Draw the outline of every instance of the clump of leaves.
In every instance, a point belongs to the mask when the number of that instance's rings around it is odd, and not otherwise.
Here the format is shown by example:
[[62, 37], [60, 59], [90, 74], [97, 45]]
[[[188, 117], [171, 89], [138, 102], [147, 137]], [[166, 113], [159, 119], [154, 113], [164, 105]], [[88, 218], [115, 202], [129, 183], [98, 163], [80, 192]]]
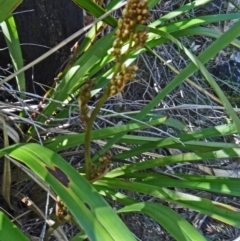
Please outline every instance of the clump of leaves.
[[[235, 227], [240, 227], [240, 217], [239, 210], [232, 206], [188, 193], [184, 189], [194, 189], [228, 195], [240, 196], [238, 185], [240, 179], [227, 177], [223, 178], [219, 176], [175, 173], [171, 175], [151, 171], [155, 168], [180, 163], [239, 157], [240, 149], [237, 143], [211, 142], [209, 138], [240, 134], [240, 122], [230, 103], [204, 65], [222, 49], [230, 44], [239, 48], [240, 44], [236, 39], [240, 30], [240, 21], [224, 33], [200, 25], [221, 21], [240, 18], [240, 14], [222, 14], [211, 16], [202, 16], [195, 18], [176, 21], [173, 18], [209, 1], [196, 1], [189, 3], [151, 23], [145, 26], [150, 17], [147, 7], [151, 8], [159, 1], [129, 0], [122, 13], [123, 18], [118, 21], [109, 15], [104, 21], [116, 30], [105, 35], [92, 44], [97, 32], [106, 27], [104, 22], [99, 22], [89, 31], [88, 35], [76, 52], [76, 59], [65, 73], [61, 74], [61, 80], [55, 91], [51, 93], [51, 99], [46, 102], [46, 106], [37, 117], [35, 121], [44, 125], [60, 123], [61, 119], [68, 116], [69, 111], [81, 109], [81, 120], [85, 126], [85, 133], [79, 133], [62, 135], [45, 140], [41, 145], [33, 142], [13, 145], [0, 150], [1, 156], [8, 155], [13, 163], [21, 168], [46, 190], [50, 186], [54, 192], [51, 197], [57, 201], [63, 211], [56, 214], [66, 215], [67, 219], [61, 218], [65, 222], [71, 219], [83, 230], [71, 240], [82, 240], [87, 237], [91, 240], [137, 240], [119, 218], [116, 213], [131, 212], [140, 212], [153, 218], [177, 240], [209, 240], [188, 222], [166, 205], [154, 202], [141, 202], [117, 190], [129, 190], [133, 192], [146, 194], [168, 203], [173, 203], [204, 214]], [[182, 71], [135, 116], [119, 115], [131, 120], [128, 124], [93, 130], [93, 124], [100, 113], [102, 107], [108, 98], [121, 92], [126, 84], [135, 78], [137, 67], [131, 63], [142, 53], [146, 51], [157, 55], [152, 49], [157, 46], [171, 41], [188, 56], [191, 61]], [[153, 108], [187, 78], [197, 70], [201, 72], [220, 100], [231, 119], [231, 123], [225, 125], [213, 126], [195, 131], [185, 130], [185, 133], [164, 138], [155, 137], [135, 136], [128, 133], [132, 131], [157, 125], [156, 129], [160, 131], [159, 126], [168, 125], [168, 117], [160, 117], [152, 113]], [[188, 35], [205, 35], [216, 39], [196, 58], [177, 38]], [[78, 172], [56, 152], [84, 144], [85, 167]], [[125, 164], [126, 159], [138, 156], [140, 157], [146, 152], [150, 152], [158, 148], [177, 148], [185, 153], [163, 156], [133, 163]], [[105, 12], [101, 7], [89, 1], [73, 0], [96, 17]], [[119, 154], [107, 152], [117, 143], [125, 143], [136, 146]], [[91, 141], [106, 139], [107, 143], [91, 157]], [[93, 111], [88, 105], [89, 98], [100, 89], [104, 90]], [[125, 206], [115, 212], [105, 200], [105, 196], [120, 203]], [[36, 124], [28, 129], [26, 140], [35, 136], [37, 128]], [[118, 159], [123, 164], [119, 167], [112, 166], [109, 170], [110, 160]], [[117, 4], [113, 0], [105, 9], [110, 10]], [[1, 221], [13, 229], [3, 214]], [[78, 97], [78, 105], [71, 105], [74, 101], [74, 97]], [[2, 236], [1, 240], [6, 240], [6, 236]], [[66, 213], [64, 204], [68, 208]], [[151, 119], [146, 117], [151, 114]]]

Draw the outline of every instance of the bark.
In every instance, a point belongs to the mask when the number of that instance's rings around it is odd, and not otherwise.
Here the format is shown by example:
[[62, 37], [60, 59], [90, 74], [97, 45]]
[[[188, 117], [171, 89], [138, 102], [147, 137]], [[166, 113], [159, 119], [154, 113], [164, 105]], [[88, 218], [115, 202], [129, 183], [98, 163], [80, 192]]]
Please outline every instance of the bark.
[[[66, 38], [83, 27], [83, 19], [82, 10], [70, 0], [24, 0], [22, 4], [17, 8], [14, 14], [15, 19], [21, 44], [23, 44], [21, 47], [25, 65], [34, 60]], [[43, 95], [44, 91], [37, 83], [44, 85], [50, 86], [57, 74], [60, 67], [70, 56], [70, 49], [77, 40], [69, 44], [37, 65], [32, 69], [26, 71], [27, 91]], [[6, 68], [11, 61], [7, 50], [0, 51], [0, 68]], [[0, 49], [7, 46], [1, 33], [0, 34]], [[16, 88], [15, 82], [11, 82], [14, 88]], [[29, 44], [35, 44], [34, 46]], [[1, 76], [4, 73], [0, 73]]]

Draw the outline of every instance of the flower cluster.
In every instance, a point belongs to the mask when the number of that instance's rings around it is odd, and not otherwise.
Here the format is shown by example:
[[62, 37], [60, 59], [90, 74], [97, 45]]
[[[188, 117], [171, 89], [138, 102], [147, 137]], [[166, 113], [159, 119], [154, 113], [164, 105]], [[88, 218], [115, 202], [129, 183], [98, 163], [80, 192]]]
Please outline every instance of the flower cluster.
[[114, 55], [115, 59], [120, 65], [121, 69], [121, 73], [113, 76], [110, 82], [109, 89], [109, 96], [115, 95], [121, 91], [127, 82], [131, 81], [135, 77], [135, 73], [139, 67], [136, 66], [131, 66], [127, 67], [124, 65], [125, 57], [126, 57], [124, 53], [122, 53], [122, 48], [125, 42], [128, 40], [130, 41], [129, 50], [141, 48], [147, 41], [147, 34], [146, 30], [141, 31], [137, 31], [137, 26], [140, 24], [146, 24], [147, 21], [151, 16], [148, 10], [147, 3], [149, 2], [146, 0], [129, 0], [124, 9], [122, 13], [122, 18], [118, 20], [118, 28], [116, 32], [116, 39], [113, 44], [113, 49], [112, 54]]
[[91, 177], [91, 181], [94, 181], [103, 176], [104, 176], [104, 174], [108, 171], [111, 160], [112, 155], [111, 154], [108, 150], [103, 156], [99, 158], [99, 164], [97, 165], [92, 164], [92, 170]]
[[61, 224], [62, 222], [70, 219], [70, 215], [68, 210], [66, 206], [60, 198], [61, 197], [57, 196], [56, 211], [55, 209], [57, 219]]
[[136, 74], [135, 73], [138, 69], [138, 67], [136, 65], [127, 67], [123, 64], [122, 63], [121, 69], [121, 73], [112, 78], [110, 82], [109, 96], [113, 96], [120, 92], [121, 92], [124, 87], [126, 83], [134, 79]]
[[145, 43], [147, 39], [147, 32], [145, 31], [137, 31], [136, 29], [139, 24], [146, 24], [147, 20], [149, 20], [151, 17], [147, 6], [148, 2], [147, 0], [129, 0], [125, 7], [125, 8], [122, 13], [122, 17], [124, 17], [118, 20], [118, 28], [116, 32], [116, 37], [117, 37], [113, 44], [113, 49], [112, 53], [115, 57], [117, 62], [121, 61], [120, 60], [121, 52], [121, 48], [123, 44], [126, 40], [132, 39], [135, 43], [136, 48], [138, 48], [142, 47]]
[[89, 100], [91, 97], [91, 90], [92, 90], [94, 86], [94, 82], [93, 82], [90, 80], [88, 80], [85, 85], [81, 88], [81, 92], [78, 99], [79, 100], [79, 104], [81, 111], [81, 115], [80, 119], [84, 122], [87, 123], [87, 122], [89, 118], [88, 113], [89, 115], [89, 108], [87, 104]]

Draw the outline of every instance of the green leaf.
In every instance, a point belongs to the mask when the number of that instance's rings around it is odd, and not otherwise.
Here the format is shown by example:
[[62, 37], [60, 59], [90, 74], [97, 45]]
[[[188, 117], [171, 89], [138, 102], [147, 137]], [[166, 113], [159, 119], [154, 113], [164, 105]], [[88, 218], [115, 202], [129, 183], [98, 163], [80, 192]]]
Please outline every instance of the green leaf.
[[206, 176], [202, 175], [194, 176], [192, 175], [188, 177], [188, 175], [179, 175], [175, 173], [175, 175], [180, 177], [186, 179], [186, 180], [172, 178], [166, 175], [154, 173], [131, 173], [122, 177], [129, 178], [137, 178], [137, 180], [141, 180], [142, 183], [153, 185], [160, 187], [174, 187], [203, 190], [209, 192], [213, 192], [230, 195], [240, 196], [239, 184], [240, 180], [239, 178], [222, 177], [212, 176]]
[[85, 231], [83, 231], [79, 233], [74, 236], [70, 241], [83, 241], [87, 239], [87, 235], [83, 232]]
[[11, 14], [18, 6], [22, 1], [23, 0], [0, 0], [0, 23], [9, 17]]
[[107, 188], [116, 189], [124, 189], [136, 192], [147, 194], [151, 196], [159, 198], [163, 200], [171, 202], [182, 206], [196, 211], [207, 215], [218, 220], [226, 223], [233, 226], [240, 227], [240, 213], [238, 209], [234, 207], [217, 202], [202, 198], [192, 195], [174, 191], [166, 188], [160, 188], [156, 186], [136, 182], [126, 181], [110, 178], [104, 178], [97, 181], [93, 184], [95, 185], [106, 186]]
[[[233, 108], [221, 89], [211, 75], [204, 66], [199, 59], [195, 56], [186, 48], [176, 39], [174, 38], [169, 34], [163, 31], [158, 30], [150, 28], [149, 29], [150, 31], [159, 35], [169, 39], [173, 42], [181, 49], [182, 49], [189, 58], [201, 72], [214, 90], [222, 102], [223, 105], [235, 124], [239, 134], [240, 132], [240, 121], [237, 115], [233, 109]], [[225, 40], [224, 44], [229, 43], [235, 38], [239, 35], [240, 29], [240, 22], [236, 24], [226, 32], [219, 37]]]
[[1, 211], [0, 212], [0, 240], [3, 241], [17, 240], [24, 241], [29, 241], [31, 240], [27, 238], [15, 224], [9, 220], [7, 216]]
[[[97, 66], [96, 72], [105, 66], [106, 55], [107, 51], [111, 48], [113, 40], [113, 33], [111, 33], [103, 37], [87, 51], [77, 60], [75, 64], [61, 79], [60, 83], [54, 96], [52, 97], [59, 102], [50, 102], [47, 106], [43, 113], [47, 116], [51, 116], [54, 111], [61, 105], [59, 101], [63, 101], [67, 100], [69, 96], [79, 89], [80, 87], [85, 81], [93, 67]], [[40, 115], [36, 120], [40, 122], [45, 122], [45, 117]], [[34, 127], [28, 132], [30, 136], [34, 131]]]
[[[145, 203], [143, 204], [127, 196], [122, 193], [116, 192], [106, 187], [101, 187], [103, 186], [95, 185], [96, 189], [98, 190], [100, 194], [120, 203], [122, 203], [126, 207], [117, 211], [118, 213], [132, 211], [138, 211], [143, 213], [151, 217], [155, 220], [161, 225], [174, 237], [178, 240], [178, 238], [198, 237], [198, 240], [205, 240], [205, 238], [199, 234], [199, 232], [195, 229], [185, 220], [178, 214], [171, 209], [163, 205], [155, 203]], [[186, 235], [184, 230], [188, 230], [190, 233]], [[184, 238], [179, 240], [185, 240]], [[144, 205], [144, 207], [141, 206]], [[191, 239], [194, 240], [196, 239]]]
[[[153, 100], [142, 109], [140, 113], [136, 115], [136, 119], [141, 119], [145, 117], [149, 113], [172, 91], [179, 85], [187, 78], [195, 72], [198, 68], [191, 62], [187, 67], [180, 72]], [[205, 50], [198, 56], [199, 61], [204, 64], [216, 55], [221, 50], [234, 40], [239, 34], [240, 22], [239, 22], [222, 35], [216, 40]], [[204, 18], [198, 18], [188, 22], [186, 21], [181, 22], [181, 29], [205, 23], [210, 22], [215, 20], [219, 17], [218, 15]], [[148, 47], [152, 48], [161, 43], [165, 41], [164, 38], [158, 38], [155, 33], [153, 36], [149, 35]], [[104, 151], [108, 150], [112, 145], [116, 143], [122, 138], [123, 134], [118, 134], [107, 143], [103, 148]], [[164, 26], [159, 28], [159, 30], [169, 32], [179, 31], [179, 26], [174, 26], [174, 24], [168, 27]], [[240, 125], [236, 123], [239, 122], [238, 118], [230, 107], [230, 115], [234, 117], [234, 121], [239, 132]], [[234, 17], [239, 18], [240, 14], [233, 16], [229, 14], [228, 18]], [[225, 102], [225, 108], [230, 106], [228, 102]], [[166, 140], [170, 140], [176, 143], [176, 141], [170, 138], [166, 138]], [[226, 18], [225, 14], [218, 19], [222, 19]], [[101, 156], [102, 152], [100, 151], [96, 154]], [[179, 142], [182, 142], [181, 138]]]
[[[207, 138], [220, 136], [224, 136], [232, 134], [236, 134], [237, 132], [235, 125], [229, 124], [231, 125], [224, 125], [213, 127], [211, 127], [196, 131], [185, 134], [181, 134], [177, 136], [176, 135], [176, 139], [179, 139], [184, 145], [182, 143], [182, 148], [183, 150], [186, 142], [203, 138]], [[162, 147], [180, 147], [181, 143], [177, 143], [175, 139], [169, 137], [167, 138], [159, 138], [155, 140], [157, 141], [152, 141], [141, 145], [141, 146], [134, 148], [133, 147], [130, 151], [126, 151], [120, 154], [116, 155], [115, 154], [115, 158], [121, 159], [125, 159], [130, 157], [135, 156], [147, 151]]]
[[157, 167], [158, 166], [169, 165], [186, 162], [207, 160], [215, 160], [219, 158], [240, 157], [240, 148], [227, 148], [225, 149], [211, 152], [187, 153], [171, 156], [167, 156], [160, 158], [149, 160], [143, 162], [139, 162], [132, 164], [123, 166], [115, 169], [106, 174], [106, 177], [112, 177], [121, 176], [128, 173], [133, 173], [140, 170], [144, 170]]
[[[183, 122], [173, 118], [169, 117], [163, 124], [164, 126], [171, 127], [177, 130], [177, 131], [186, 132], [190, 130], [187, 126], [187, 125], [183, 123]], [[145, 116], [142, 120], [143, 121], [147, 121], [164, 117], [166, 115], [164, 115], [157, 113], [149, 113], [149, 114]], [[127, 118], [128, 116], [135, 119], [136, 115], [137, 114], [127, 114], [127, 113], [123, 115], [117, 115], [117, 113], [112, 115], [113, 116], [116, 118], [117, 118], [121, 119], [125, 117]], [[104, 118], [108, 117], [108, 119], [111, 115], [112, 114], [104, 116], [103, 116]]]
[[191, 2], [175, 10], [171, 11], [168, 13], [162, 16], [162, 17], [150, 24], [150, 27], [156, 27], [167, 21], [171, 20], [171, 19], [180, 15], [191, 10], [192, 9], [196, 8], [207, 3], [211, 1], [212, 0], [198, 0]]
[[129, 205], [117, 211], [117, 213], [130, 212], [140, 212], [149, 216], [155, 220], [172, 236], [178, 241], [196, 241], [194, 240], [202, 241], [206, 241], [207, 239], [198, 232], [194, 227], [178, 214], [171, 209], [166, 206], [162, 205], [158, 203], [144, 202], [140, 202], [142, 203], [138, 203], [130, 205]]
[[[194, 27], [190, 27], [190, 28], [178, 31], [177, 31], [171, 34], [176, 38], [177, 38], [185, 36], [191, 36], [195, 35], [202, 36], [206, 36], [211, 37], [216, 39], [220, 37], [223, 33], [219, 31], [214, 29], [210, 29], [206, 27], [200, 27], [196, 26]], [[236, 39], [232, 41], [231, 44], [232, 45], [238, 48], [240, 48], [240, 41], [237, 39]]]
[[[93, 1], [86, 1], [76, 0], [72, 0], [73, 2], [79, 6], [84, 9], [92, 15], [96, 17], [99, 17], [106, 13], [106, 11], [101, 7]], [[115, 27], [117, 26], [117, 20], [111, 16], [107, 16], [103, 21], [110, 25], [110, 26]]]
[[[165, 145], [164, 147], [169, 148], [173, 148], [182, 150], [199, 151], [211, 151], [218, 150], [226, 148], [238, 148], [239, 146], [238, 144], [221, 142], [214, 142], [196, 141], [188, 141], [184, 142], [184, 145], [178, 143], [169, 145]], [[156, 141], [160, 140], [159, 139], [159, 138], [154, 137], [140, 136], [130, 135], [126, 135], [122, 137], [120, 142], [122, 143], [133, 144], [143, 145], [144, 144], [149, 144], [151, 141], [155, 146]], [[150, 146], [149, 149], [151, 149]]]
[[[15, 24], [14, 18], [15, 17], [11, 16], [5, 21], [4, 21], [0, 24], [6, 41], [15, 72], [22, 68], [24, 64], [19, 40], [18, 35], [17, 28]], [[26, 87], [25, 78], [24, 72], [23, 72], [16, 76], [17, 85], [19, 91], [26, 91]], [[20, 98], [24, 98], [23, 94]]]
[[[158, 28], [160, 30], [165, 32], [170, 33], [181, 30], [186, 29], [191, 27], [200, 25], [213, 23], [217, 22], [230, 20], [235, 19], [239, 19], [240, 17], [240, 13], [231, 13], [227, 14], [220, 14], [212, 15], [202, 16], [191, 18], [186, 18], [182, 20], [172, 22], [164, 25]], [[149, 25], [149, 27], [155, 28], [159, 25], [158, 20]]]
[[89, 182], [83, 177], [70, 165], [60, 156], [54, 152], [37, 144], [18, 144], [1, 150], [0, 155], [8, 154], [9, 156], [26, 164], [30, 168], [42, 179], [48, 183], [66, 205], [79, 225], [81, 226], [88, 236], [90, 240], [100, 241], [105, 240], [113, 241], [122, 240], [136, 240], [133, 236], [109, 205], [97, 192]]
[[[103, 139], [104, 138], [108, 137], [113, 136], [119, 133], [125, 133], [138, 129], [146, 127], [150, 125], [156, 125], [166, 121], [167, 117], [162, 117], [162, 118], [144, 123], [136, 123], [125, 125], [111, 127], [105, 128], [98, 130], [93, 130], [91, 133], [91, 140]], [[85, 139], [85, 133], [81, 133], [83, 134], [73, 134], [55, 137], [44, 142], [44, 145], [50, 149], [54, 150], [55, 152], [84, 143]]]

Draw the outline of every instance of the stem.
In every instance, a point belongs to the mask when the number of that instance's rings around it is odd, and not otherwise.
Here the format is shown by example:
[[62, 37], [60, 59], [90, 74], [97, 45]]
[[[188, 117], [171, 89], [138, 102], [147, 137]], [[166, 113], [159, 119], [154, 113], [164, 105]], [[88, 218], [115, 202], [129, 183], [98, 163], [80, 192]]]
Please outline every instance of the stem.
[[108, 98], [108, 88], [107, 88], [104, 93], [103, 95], [97, 103], [95, 108], [91, 114], [91, 115], [86, 126], [85, 137], [85, 143], [84, 145], [85, 149], [84, 153], [85, 153], [86, 174], [87, 179], [90, 180], [91, 178], [91, 149], [90, 145], [91, 139], [91, 133], [92, 127], [97, 115], [99, 112], [101, 108]]
[[[85, 150], [84, 152], [85, 156], [86, 174], [87, 181], [91, 179], [91, 167], [92, 169], [91, 162], [91, 133], [93, 125], [94, 122], [101, 108], [108, 98], [109, 96], [109, 85], [104, 92], [103, 95], [97, 103], [95, 108], [91, 114], [87, 124], [86, 123], [85, 138], [85, 142], [84, 146]], [[124, 56], [116, 66], [113, 74], [112, 78], [113, 80], [121, 69], [121, 65], [124, 63], [127, 56], [131, 51], [132, 40], [133, 34], [131, 34], [130, 39], [130, 41], [128, 49], [124, 55], [122, 56]]]

